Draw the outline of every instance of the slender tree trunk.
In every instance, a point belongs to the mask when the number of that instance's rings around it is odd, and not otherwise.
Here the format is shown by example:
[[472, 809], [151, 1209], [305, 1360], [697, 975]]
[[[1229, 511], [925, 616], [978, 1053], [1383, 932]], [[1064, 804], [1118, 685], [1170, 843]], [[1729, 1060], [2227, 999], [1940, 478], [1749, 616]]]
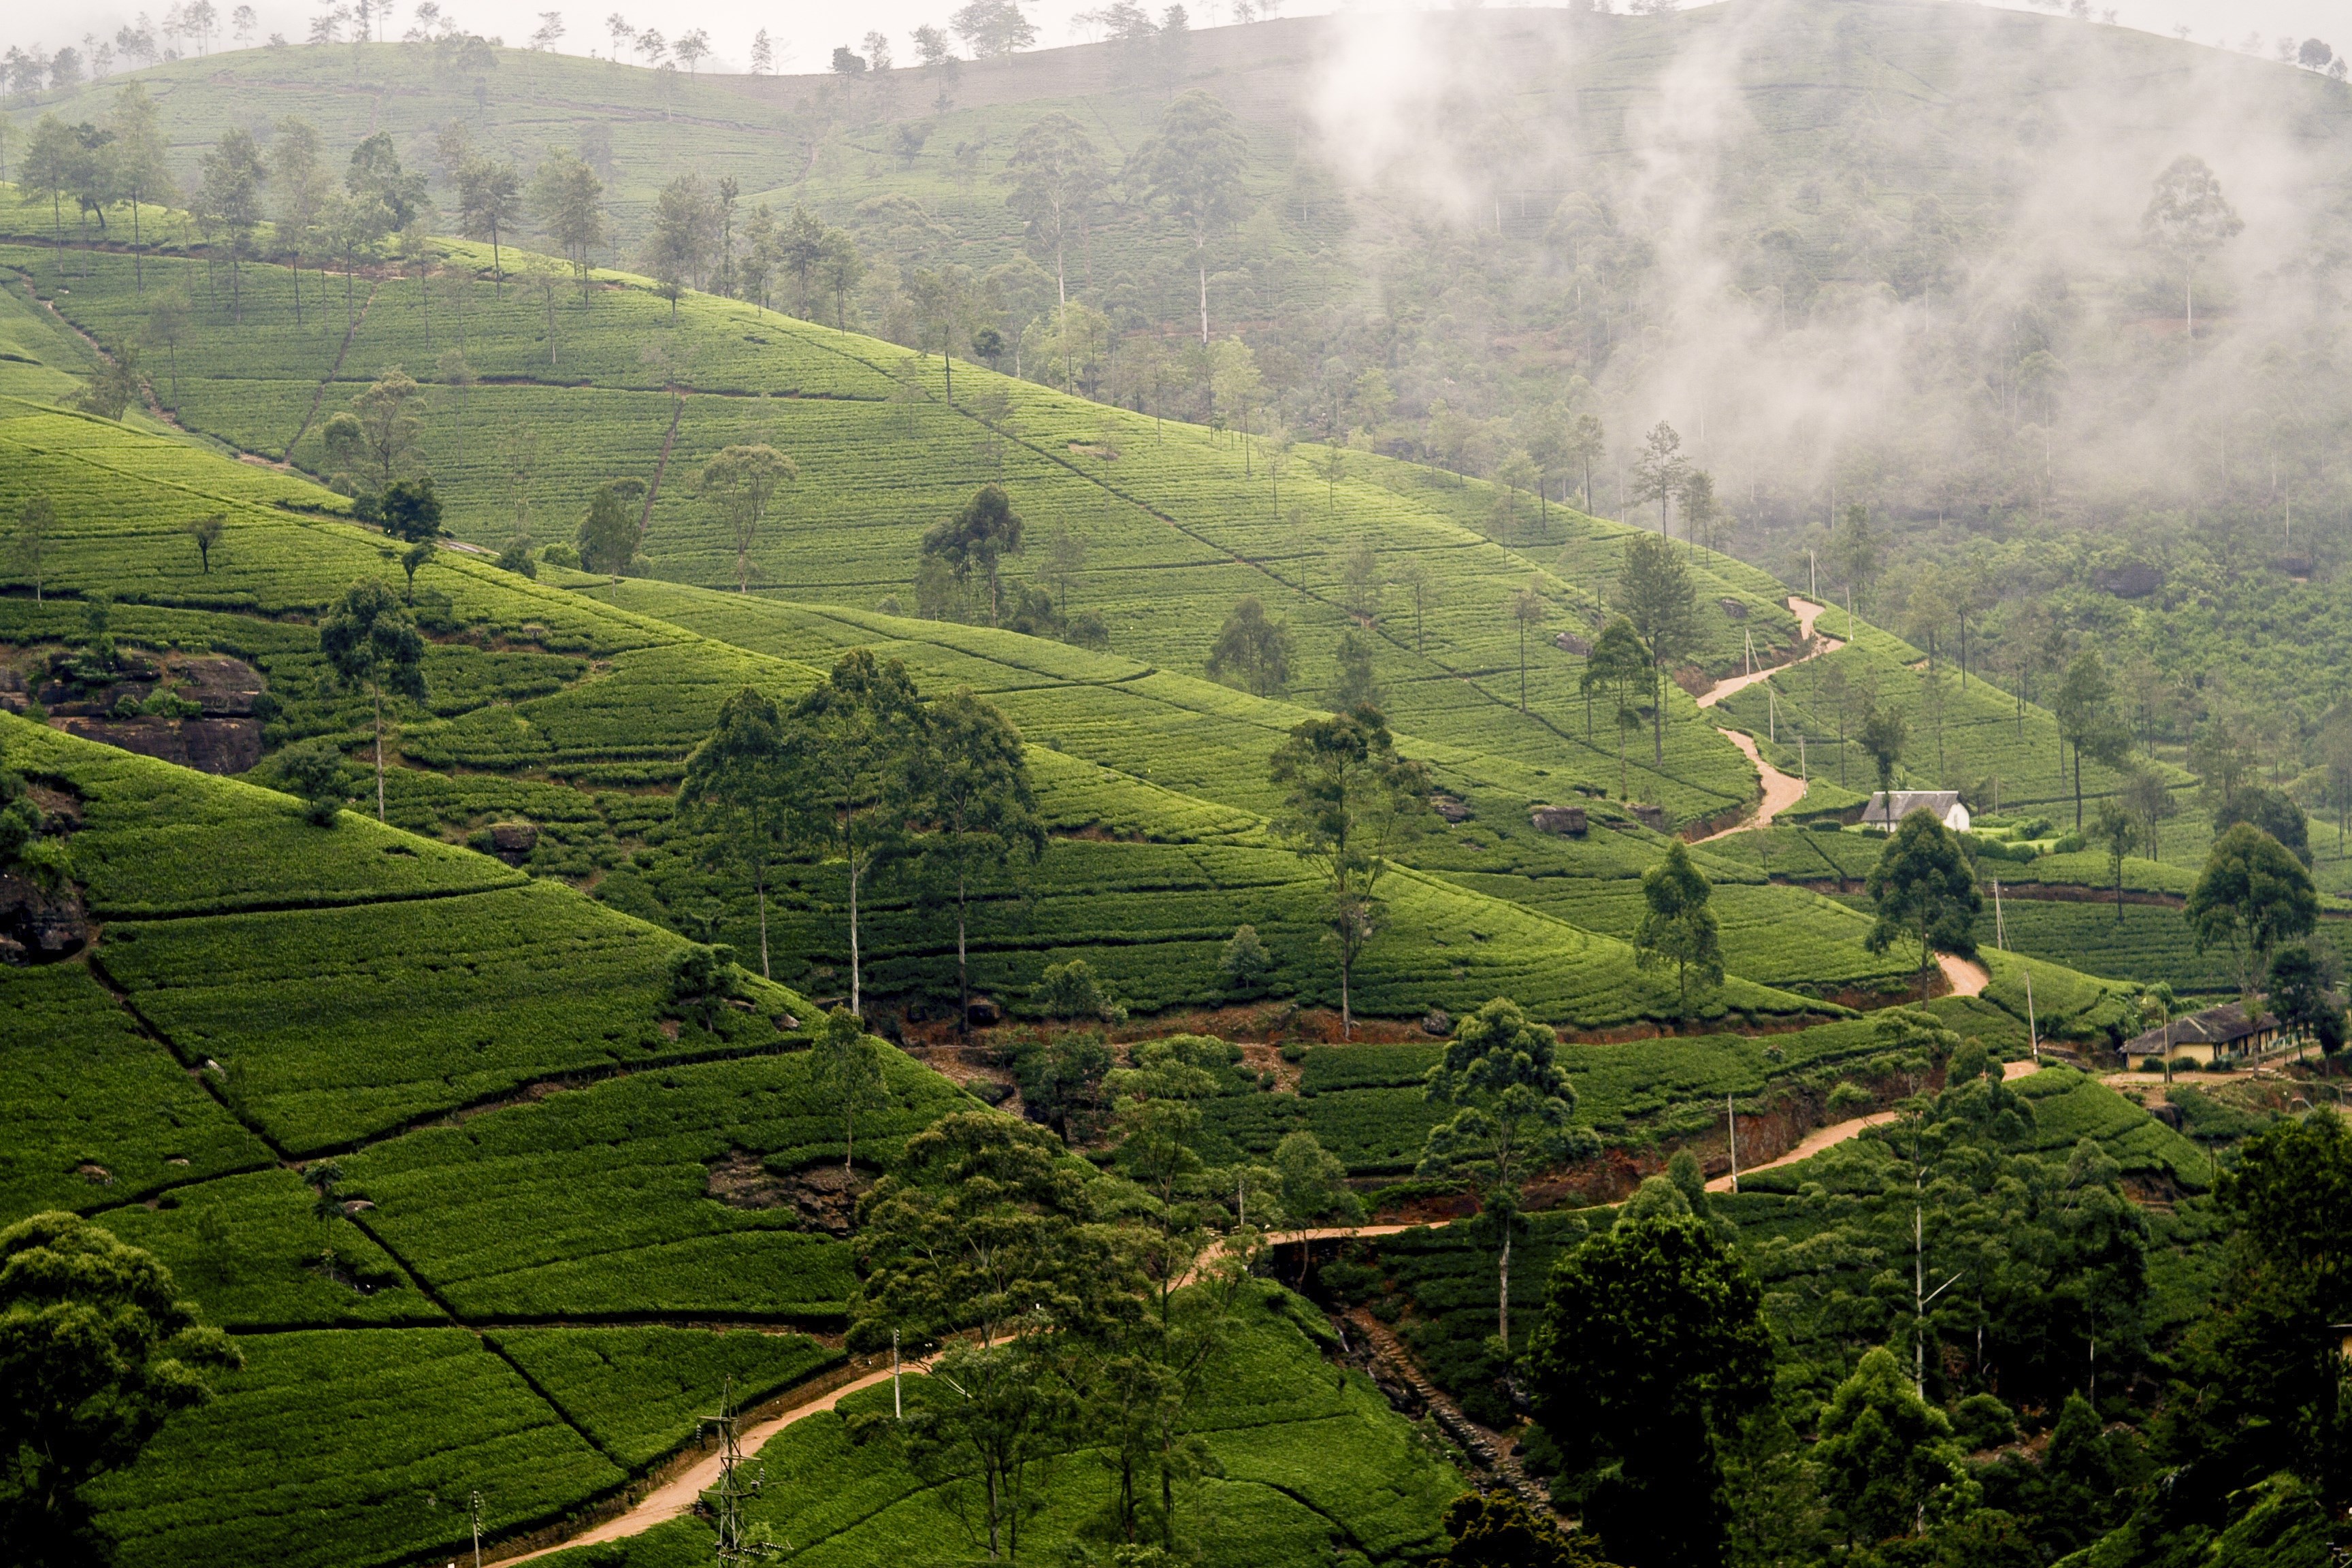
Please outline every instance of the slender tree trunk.
[[764, 865], [764, 861], [755, 877], [758, 901], [762, 975], [763, 979], [772, 979], [770, 964], [770, 960]]
[[1663, 767], [1663, 720], [1664, 673], [1662, 666], [1654, 662], [1653, 697], [1654, 700], [1654, 760], [1656, 766]]
[[384, 777], [382, 743], [383, 727], [381, 687], [380, 681], [373, 685], [374, 717], [374, 758], [378, 797], [379, 823], [385, 821]]
[[1343, 950], [1341, 963], [1343, 1040], [1352, 1038], [1352, 1025], [1349, 989], [1351, 956]]
[[1205, 263], [1201, 246], [1196, 246], [1196, 258], [1199, 284], [1199, 304], [1202, 341], [1204, 347], [1209, 343], [1209, 319], [1205, 280]]
[[854, 847], [849, 857], [849, 921], [851, 978], [851, 1013], [862, 1018], [862, 993], [860, 971], [858, 896], [861, 869]]
[[967, 927], [967, 876], [961, 864], [958, 870], [957, 942], [960, 1005], [958, 1026], [960, 1035], [969, 1035], [970, 997], [966, 938]]
[[134, 276], [138, 292], [143, 297], [143, 254], [141, 248], [140, 231], [139, 194], [135, 187], [131, 194], [131, 211], [134, 231]]
[[1498, 1320], [1498, 1334], [1507, 1358], [1509, 1344], [1509, 1301], [1508, 1298], [1512, 1242], [1507, 1215], [1499, 1264]]

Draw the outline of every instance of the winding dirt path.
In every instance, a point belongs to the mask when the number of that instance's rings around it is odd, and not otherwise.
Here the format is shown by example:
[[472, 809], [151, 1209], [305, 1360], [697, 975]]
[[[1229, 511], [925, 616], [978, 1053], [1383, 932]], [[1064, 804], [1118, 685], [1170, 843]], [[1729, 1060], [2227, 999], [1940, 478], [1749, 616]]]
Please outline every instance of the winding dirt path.
[[[1748, 1175], [1801, 1162], [1853, 1138], [1865, 1131], [1894, 1120], [1898, 1113], [1890, 1110], [1817, 1128], [1791, 1150], [1766, 1163], [1744, 1169], [1740, 1174]], [[2039, 1064], [2028, 1058], [2003, 1064], [2003, 1081], [2011, 1081], [2039, 1071]], [[1733, 1179], [1728, 1173], [1707, 1182], [1706, 1191], [1727, 1193], [1733, 1191]]]
[[1951, 995], [1972, 996], [1981, 994], [1990, 984], [1990, 973], [1983, 965], [1951, 954], [1940, 953], [1937, 956], [1938, 967], [1951, 984]]
[[[1815, 638], [1810, 649], [1798, 658], [1722, 680], [1694, 700], [1701, 710], [1712, 707], [1737, 692], [1771, 678], [1775, 674], [1843, 647], [1844, 641], [1825, 636]], [[1815, 621], [1827, 611], [1827, 607], [1791, 595], [1785, 603], [1797, 616], [1801, 638], [1813, 638]]]
[[[614, 1541], [638, 1534], [692, 1512], [704, 1493], [719, 1483], [723, 1454], [715, 1448], [709, 1455], [668, 1478], [623, 1512], [573, 1537], [515, 1556], [495, 1559], [501, 1563], [520, 1563], [577, 1547]], [[741, 1458], [749, 1461], [778, 1433], [807, 1416], [832, 1410], [848, 1394], [888, 1382], [893, 1373], [886, 1367], [817, 1394], [806, 1403], [792, 1406], [744, 1430], [739, 1442]], [[901, 1370], [919, 1373], [926, 1363], [909, 1360]]]
[[1769, 826], [1779, 814], [1797, 805], [1807, 794], [1806, 782], [1787, 774], [1763, 760], [1755, 739], [1744, 731], [1719, 729], [1718, 732], [1746, 755], [1756, 769], [1762, 784], [1762, 797], [1754, 815], [1738, 823], [1693, 841], [1701, 845], [1736, 834]]
[[[1693, 842], [1705, 843], [1769, 826], [1779, 814], [1799, 803], [1808, 792], [1804, 781], [1786, 774], [1763, 760], [1755, 738], [1742, 731], [1718, 727], [1718, 732], [1746, 755], [1759, 774], [1762, 795], [1757, 810], [1742, 821]], [[1695, 700], [1700, 710], [1710, 709], [1737, 692], [1771, 679], [1774, 675], [1845, 646], [1842, 640], [1815, 635], [1815, 623], [1827, 607], [1792, 595], [1786, 602], [1798, 617], [1801, 637], [1811, 640], [1810, 647], [1799, 658], [1722, 680]]]

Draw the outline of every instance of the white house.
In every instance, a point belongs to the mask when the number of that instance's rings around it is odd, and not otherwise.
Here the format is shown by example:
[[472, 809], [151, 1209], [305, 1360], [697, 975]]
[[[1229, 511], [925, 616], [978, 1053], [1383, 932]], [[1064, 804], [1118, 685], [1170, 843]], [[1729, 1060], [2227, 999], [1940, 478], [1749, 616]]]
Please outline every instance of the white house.
[[1973, 818], [1955, 791], [1895, 791], [1874, 793], [1861, 817], [1864, 825], [1879, 826], [1889, 833], [1914, 811], [1924, 809], [1954, 832], [1969, 831]]

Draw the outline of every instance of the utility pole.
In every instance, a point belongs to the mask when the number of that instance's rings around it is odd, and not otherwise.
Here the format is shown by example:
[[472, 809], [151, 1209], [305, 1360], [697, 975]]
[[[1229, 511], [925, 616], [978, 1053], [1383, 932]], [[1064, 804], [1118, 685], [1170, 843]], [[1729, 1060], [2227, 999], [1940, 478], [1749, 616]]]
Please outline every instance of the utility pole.
[[1814, 551], [1808, 549], [1809, 598], [1817, 605], [1819, 602], [1817, 574], [1817, 563]]
[[1738, 1191], [1738, 1172], [1737, 1161], [1737, 1134], [1736, 1119], [1731, 1094], [1727, 1093], [1727, 1124], [1729, 1142], [1731, 1191], [1736, 1194]]
[[740, 1417], [732, 1405], [730, 1375], [722, 1384], [722, 1398], [718, 1414], [698, 1418], [701, 1429], [717, 1431], [721, 1444], [720, 1474], [716, 1486], [704, 1495], [713, 1510], [717, 1531], [716, 1561], [719, 1568], [730, 1568], [763, 1561], [779, 1550], [772, 1544], [750, 1540], [742, 1510], [748, 1499], [764, 1489], [764, 1468], [744, 1479], [744, 1461], [740, 1446]]
[[2035, 1022], [2032, 980], [2029, 969], [2026, 974], [2026, 985], [2029, 1012], [2029, 1036], [2033, 1059], [2038, 1069], [2041, 1062], [2038, 1036], [2038, 1027]]
[[903, 1409], [901, 1394], [899, 1342], [899, 1331], [894, 1327], [892, 1333], [892, 1373], [894, 1420], [903, 1420]]
[[470, 1491], [469, 1507], [473, 1549], [474, 1568], [481, 1568], [481, 1514], [484, 1499], [478, 1489]]
[[1992, 879], [1992, 888], [1996, 907], [1996, 947], [2005, 949], [2005, 930], [2002, 919], [2002, 909], [1999, 879]]

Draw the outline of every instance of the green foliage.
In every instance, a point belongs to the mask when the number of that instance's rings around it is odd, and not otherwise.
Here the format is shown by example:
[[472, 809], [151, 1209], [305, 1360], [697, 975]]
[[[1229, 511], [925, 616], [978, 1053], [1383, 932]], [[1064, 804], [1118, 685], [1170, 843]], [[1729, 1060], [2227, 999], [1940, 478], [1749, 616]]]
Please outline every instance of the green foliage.
[[1816, 1454], [1823, 1470], [1826, 1498], [1843, 1517], [1849, 1535], [1863, 1542], [1879, 1542], [1918, 1533], [1926, 1521], [1965, 1510], [1969, 1482], [1948, 1418], [1916, 1394], [1893, 1354], [1882, 1345], [1864, 1353], [1852, 1376], [1841, 1384], [1822, 1412]]
[[1612, 1554], [1636, 1563], [1700, 1564], [1719, 1559], [1727, 1522], [1715, 1436], [1767, 1397], [1772, 1358], [1759, 1287], [1738, 1258], [1694, 1216], [1622, 1220], [1563, 1259], [1552, 1271], [1543, 1320], [1532, 1338], [1525, 1364], [1538, 1419], [1580, 1477], [1585, 1514]]
[[1090, 963], [1081, 958], [1047, 966], [1032, 994], [1033, 1004], [1047, 1017], [1066, 1020], [1123, 1021], [1127, 1012], [1104, 987]]
[[655, 1327], [504, 1329], [488, 1335], [490, 1342], [541, 1387], [603, 1451], [635, 1469], [682, 1447], [697, 1433], [699, 1418], [716, 1412], [723, 1392], [730, 1391], [738, 1410], [754, 1405], [815, 1373], [840, 1364], [844, 1353], [802, 1334]]
[[74, 1215], [49, 1211], [0, 1230], [0, 1442], [14, 1458], [0, 1504], [12, 1554], [30, 1565], [83, 1563], [106, 1550], [83, 1489], [131, 1464], [174, 1413], [200, 1406], [213, 1395], [205, 1375], [236, 1369], [243, 1360], [225, 1334], [201, 1326], [157, 1259]]
[[[626, 1479], [473, 1334], [456, 1328], [289, 1332], [245, 1338], [246, 1371], [221, 1382], [218, 1399], [167, 1426], [140, 1466], [93, 1489], [107, 1526], [120, 1536], [125, 1568], [161, 1568], [184, 1562], [314, 1568], [403, 1561], [419, 1554], [451, 1556], [471, 1539], [466, 1499], [476, 1489], [483, 1494], [486, 1534], [548, 1524]], [[289, 1467], [289, 1445], [306, 1458]]]
[[1695, 971], [1703, 986], [1719, 984], [1725, 973], [1716, 918], [1708, 905], [1713, 887], [1690, 860], [1685, 845], [1678, 839], [1670, 845], [1664, 860], [1643, 874], [1642, 887], [1646, 910], [1633, 940], [1636, 960], [1643, 967], [1675, 966], [1683, 1003], [1687, 1006], [1690, 981]]
[[1881, 952], [1903, 937], [1917, 943], [1920, 1000], [1927, 1000], [1928, 969], [1937, 947], [1967, 952], [1973, 951], [1972, 928], [1982, 904], [1975, 873], [1955, 835], [1926, 810], [1915, 810], [1898, 826], [1865, 883], [1865, 891], [1876, 909], [1876, 919], [1865, 944]]
[[2218, 837], [2184, 910], [2200, 952], [2210, 948], [2226, 949], [2239, 973], [2241, 994], [2250, 992], [2278, 944], [2310, 931], [2316, 921], [2316, 897], [2308, 872], [2278, 841], [2249, 824], [2240, 822]]
[[15, 1219], [43, 1209], [87, 1207], [144, 1197], [168, 1184], [260, 1166], [269, 1160], [266, 1146], [236, 1123], [162, 1047], [142, 1033], [83, 965], [53, 965], [0, 972], [0, 1117], [12, 1130], [0, 1152], [0, 1219]]

